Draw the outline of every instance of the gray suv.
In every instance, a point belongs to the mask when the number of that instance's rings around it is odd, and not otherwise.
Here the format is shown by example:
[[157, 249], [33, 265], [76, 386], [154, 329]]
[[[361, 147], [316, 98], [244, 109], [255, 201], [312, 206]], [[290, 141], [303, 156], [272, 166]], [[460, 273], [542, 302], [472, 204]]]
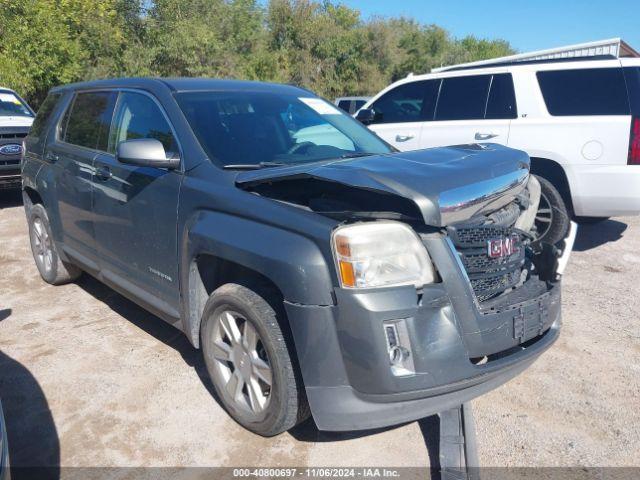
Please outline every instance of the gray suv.
[[447, 409], [493, 389], [524, 370], [558, 338], [560, 324], [560, 270], [571, 244], [536, 244], [532, 231], [541, 188], [530, 174], [527, 154], [497, 145], [467, 145], [400, 153], [352, 118], [307, 90], [285, 85], [202, 79], [119, 79], [69, 85], [51, 90], [28, 137], [22, 173], [25, 205], [34, 259], [43, 279], [53, 285], [68, 282], [87, 272], [182, 331], [202, 354], [219, 399], [236, 422], [264, 436], [276, 435], [312, 415], [321, 430], [357, 430], [406, 422]]

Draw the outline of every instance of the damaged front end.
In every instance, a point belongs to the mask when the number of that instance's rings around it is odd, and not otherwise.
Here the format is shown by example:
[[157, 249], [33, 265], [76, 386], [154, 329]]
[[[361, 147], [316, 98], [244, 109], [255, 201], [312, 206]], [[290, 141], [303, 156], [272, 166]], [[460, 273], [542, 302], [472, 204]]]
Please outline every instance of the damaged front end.
[[[333, 237], [338, 285], [334, 287], [335, 306], [317, 307], [286, 305], [298, 351], [307, 394], [315, 421], [321, 430], [344, 430], [373, 428], [416, 419], [458, 405], [499, 386], [525, 369], [558, 337], [560, 324], [560, 275], [573, 239], [557, 246], [537, 242], [534, 222], [540, 196], [539, 183], [529, 174], [527, 154], [498, 146], [465, 146], [380, 156], [319, 165], [294, 166], [239, 174], [236, 181], [240, 188], [336, 220]], [[406, 229], [396, 228], [397, 238], [388, 233], [373, 234], [352, 244], [360, 250], [366, 247], [363, 288], [341, 270], [340, 256], [359, 256], [348, 244], [343, 253], [335, 238], [366, 225], [362, 232], [374, 230], [392, 232], [391, 224], [410, 226], [419, 248], [423, 246], [427, 255], [412, 255], [417, 248], [406, 234], [406, 251], [391, 247]], [[412, 274], [400, 281], [389, 280], [399, 264]], [[367, 284], [367, 270], [375, 263], [384, 274]], [[324, 374], [319, 365], [331, 362], [331, 373]], [[314, 311], [313, 322], [304, 321]], [[377, 250], [384, 259], [373, 258]], [[319, 337], [333, 341], [316, 342]]]
[[418, 233], [442, 232], [458, 253], [462, 265], [479, 303], [484, 303], [517, 289], [534, 277], [543, 289], [545, 282], [553, 282], [557, 279], [560, 254], [568, 248], [536, 242], [535, 218], [540, 199], [540, 185], [535, 177], [529, 175], [529, 160], [526, 153], [496, 145], [464, 145], [444, 148], [369, 157], [241, 173], [236, 183], [245, 190], [317, 213], [344, 223], [371, 220], [395, 220], [408, 224]]

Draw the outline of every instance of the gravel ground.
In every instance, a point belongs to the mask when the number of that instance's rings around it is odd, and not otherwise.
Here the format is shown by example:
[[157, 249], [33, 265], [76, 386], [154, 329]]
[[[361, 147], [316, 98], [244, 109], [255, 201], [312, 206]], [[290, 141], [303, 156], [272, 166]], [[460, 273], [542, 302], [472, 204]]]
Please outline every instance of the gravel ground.
[[[54, 288], [40, 280], [31, 256], [23, 210], [17, 195], [0, 192], [0, 392], [7, 419], [12, 465], [119, 466], [426, 466], [434, 453], [433, 418], [381, 431], [339, 434], [318, 432], [312, 421], [270, 440], [255, 436], [235, 424], [214, 400], [200, 355], [182, 334], [86, 275], [74, 284]], [[502, 387], [474, 401], [480, 462], [484, 466], [640, 466], [640, 288], [640, 219], [623, 218], [581, 228], [574, 253], [565, 276], [563, 293], [564, 323], [561, 339], [524, 374]]]

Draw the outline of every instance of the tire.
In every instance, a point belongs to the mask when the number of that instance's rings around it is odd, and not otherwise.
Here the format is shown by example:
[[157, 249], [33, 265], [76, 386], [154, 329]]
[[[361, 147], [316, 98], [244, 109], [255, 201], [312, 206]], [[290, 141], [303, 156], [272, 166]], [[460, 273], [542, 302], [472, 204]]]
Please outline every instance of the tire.
[[575, 220], [580, 224], [586, 225], [591, 224], [595, 224], [603, 222], [609, 220], [610, 217], [590, 217], [582, 216], [580, 217], [575, 217]]
[[50, 225], [46, 211], [41, 204], [35, 204], [30, 207], [28, 211], [28, 221], [30, 244], [35, 263], [42, 278], [46, 282], [53, 285], [61, 285], [72, 281], [78, 278], [82, 274], [81, 270], [77, 267], [61, 260], [51, 233]]
[[218, 397], [226, 410], [235, 421], [249, 430], [265, 437], [273, 436], [288, 430], [309, 416], [309, 411], [302, 381], [298, 372], [293, 348], [289, 349], [275, 310], [267, 300], [268, 295], [261, 295], [253, 290], [241, 285], [230, 283], [220, 287], [211, 294], [204, 308], [201, 332], [201, 342], [206, 366]]
[[537, 229], [538, 235], [535, 242], [542, 243], [555, 244], [565, 238], [568, 233], [570, 224], [570, 214], [562, 196], [555, 186], [548, 180], [542, 177], [536, 175], [541, 187], [541, 194], [539, 210], [536, 215], [535, 224]]

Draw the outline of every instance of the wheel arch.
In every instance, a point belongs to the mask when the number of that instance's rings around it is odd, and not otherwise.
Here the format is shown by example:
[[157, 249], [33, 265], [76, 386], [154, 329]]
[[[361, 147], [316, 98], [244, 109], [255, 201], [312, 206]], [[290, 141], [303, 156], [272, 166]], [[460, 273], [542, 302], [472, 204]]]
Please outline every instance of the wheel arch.
[[23, 203], [28, 212], [32, 205], [38, 204], [42, 204], [44, 207], [44, 202], [42, 197], [36, 189], [31, 186], [25, 186], [22, 191], [23, 195]]
[[562, 165], [554, 160], [540, 157], [531, 157], [531, 173], [543, 177], [553, 184], [558, 190], [569, 210], [573, 213], [573, 203], [571, 190], [568, 177]]
[[200, 344], [200, 327], [205, 304], [210, 295], [218, 286], [233, 282], [252, 288], [260, 288], [273, 293], [279, 304], [273, 306], [282, 311], [282, 302], [315, 305], [334, 305], [332, 284], [329, 269], [322, 253], [312, 240], [295, 233], [243, 218], [216, 212], [200, 212], [188, 222], [183, 236], [181, 262], [182, 306], [183, 330], [193, 345], [198, 348]]
[[189, 316], [187, 333], [194, 346], [199, 347], [200, 343], [200, 331], [204, 309], [207, 301], [211, 294], [220, 286], [230, 283], [235, 283], [251, 289], [262, 295], [278, 313], [282, 314], [284, 310], [282, 306], [283, 296], [282, 292], [272, 280], [260, 273], [237, 263], [207, 253], [198, 255], [190, 261], [189, 272], [188, 295], [188, 312]]

